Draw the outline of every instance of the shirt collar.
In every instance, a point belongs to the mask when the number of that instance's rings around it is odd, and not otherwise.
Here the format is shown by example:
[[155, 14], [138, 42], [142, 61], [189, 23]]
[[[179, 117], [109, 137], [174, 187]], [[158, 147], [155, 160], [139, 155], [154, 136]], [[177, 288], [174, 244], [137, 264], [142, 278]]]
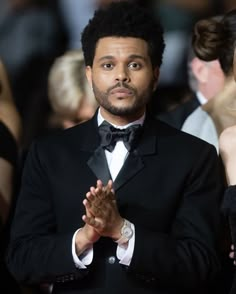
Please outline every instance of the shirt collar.
[[202, 106], [204, 104], [207, 103], [208, 100], [207, 100], [201, 92], [197, 91], [196, 94], [197, 98]]

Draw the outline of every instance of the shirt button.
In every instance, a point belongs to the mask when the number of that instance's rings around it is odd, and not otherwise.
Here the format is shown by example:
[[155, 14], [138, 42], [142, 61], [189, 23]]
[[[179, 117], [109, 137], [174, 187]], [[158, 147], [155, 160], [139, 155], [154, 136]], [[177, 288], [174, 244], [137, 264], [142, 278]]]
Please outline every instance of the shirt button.
[[116, 260], [117, 259], [113, 256], [110, 256], [108, 259], [108, 263], [110, 264], [114, 264]]

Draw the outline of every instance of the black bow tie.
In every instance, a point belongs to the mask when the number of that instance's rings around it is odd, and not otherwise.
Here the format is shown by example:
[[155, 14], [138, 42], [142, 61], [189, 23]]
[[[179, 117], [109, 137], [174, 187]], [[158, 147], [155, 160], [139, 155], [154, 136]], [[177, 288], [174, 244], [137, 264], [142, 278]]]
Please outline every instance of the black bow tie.
[[106, 121], [102, 121], [104, 122], [99, 126], [99, 132], [101, 139], [101, 146], [111, 152], [113, 151], [117, 141], [122, 140], [124, 144], [128, 151], [130, 151], [133, 147], [133, 145], [136, 141], [141, 131], [141, 125], [139, 124], [133, 125], [125, 129], [118, 129], [114, 127]]

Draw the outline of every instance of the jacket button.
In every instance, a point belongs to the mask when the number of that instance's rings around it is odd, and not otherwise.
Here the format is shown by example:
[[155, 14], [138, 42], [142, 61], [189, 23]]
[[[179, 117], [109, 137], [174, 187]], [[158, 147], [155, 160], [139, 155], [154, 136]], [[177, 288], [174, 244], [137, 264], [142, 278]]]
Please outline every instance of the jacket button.
[[113, 256], [110, 256], [108, 259], [108, 263], [110, 264], [114, 264], [116, 260], [117, 259]]

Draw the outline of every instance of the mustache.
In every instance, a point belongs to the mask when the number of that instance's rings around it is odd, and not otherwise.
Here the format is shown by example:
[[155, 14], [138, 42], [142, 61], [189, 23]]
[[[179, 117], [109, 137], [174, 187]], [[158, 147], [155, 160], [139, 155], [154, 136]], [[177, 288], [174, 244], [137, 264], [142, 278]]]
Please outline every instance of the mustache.
[[118, 82], [117, 84], [109, 88], [108, 87], [107, 94], [108, 94], [113, 90], [117, 88], [125, 88], [133, 92], [134, 93], [136, 93], [136, 90], [123, 82]]

